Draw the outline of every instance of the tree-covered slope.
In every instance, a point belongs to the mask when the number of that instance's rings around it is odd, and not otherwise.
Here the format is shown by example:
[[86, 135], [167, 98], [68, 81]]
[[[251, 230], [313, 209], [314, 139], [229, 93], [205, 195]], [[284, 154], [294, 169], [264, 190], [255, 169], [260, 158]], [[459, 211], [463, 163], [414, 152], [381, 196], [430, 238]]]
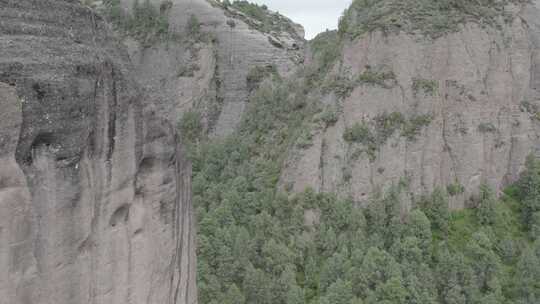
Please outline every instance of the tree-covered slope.
[[336, 194], [326, 193], [315, 194], [311, 189], [296, 196], [276, 191], [285, 149], [305, 141], [303, 128], [320, 110], [316, 102], [305, 100], [304, 82], [288, 82], [275, 77], [272, 81], [265, 81], [251, 100], [250, 107], [238, 131], [227, 139], [192, 143], [194, 166], [194, 200], [199, 221], [198, 254], [198, 283], [201, 303], [459, 303], [537, 303], [540, 299], [540, 241], [533, 242], [538, 238], [540, 171], [539, 162], [531, 158], [521, 180], [498, 200], [489, 188], [483, 187], [471, 202], [471, 210], [449, 211], [446, 191], [438, 190], [431, 195], [415, 198], [413, 210], [404, 214], [402, 199], [407, 196], [408, 184], [406, 178], [386, 192], [373, 195], [364, 209], [351, 200], [338, 199]]

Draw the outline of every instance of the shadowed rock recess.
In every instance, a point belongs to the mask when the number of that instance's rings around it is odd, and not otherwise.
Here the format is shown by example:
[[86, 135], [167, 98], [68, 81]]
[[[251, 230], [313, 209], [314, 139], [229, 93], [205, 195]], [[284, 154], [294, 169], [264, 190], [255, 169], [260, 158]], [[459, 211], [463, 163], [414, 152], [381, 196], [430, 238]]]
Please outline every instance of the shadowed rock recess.
[[0, 304], [150, 303], [196, 303], [194, 228], [191, 200], [191, 164], [187, 162], [173, 125], [158, 116], [152, 109], [154, 102], [143, 94], [133, 80], [127, 52], [112, 38], [109, 28], [101, 17], [77, 0], [0, 0]]

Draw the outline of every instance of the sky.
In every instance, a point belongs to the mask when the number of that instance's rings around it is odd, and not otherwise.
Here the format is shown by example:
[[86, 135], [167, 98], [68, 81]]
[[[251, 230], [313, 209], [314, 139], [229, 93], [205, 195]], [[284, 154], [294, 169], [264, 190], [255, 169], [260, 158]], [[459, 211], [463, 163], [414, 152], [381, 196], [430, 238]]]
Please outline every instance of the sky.
[[259, 4], [266, 4], [272, 11], [277, 11], [293, 20], [295, 22], [303, 25], [306, 31], [306, 39], [311, 39], [319, 33], [324, 31], [327, 29], [337, 29], [338, 20], [342, 13], [350, 4], [353, 0], [251, 0], [249, 1]]

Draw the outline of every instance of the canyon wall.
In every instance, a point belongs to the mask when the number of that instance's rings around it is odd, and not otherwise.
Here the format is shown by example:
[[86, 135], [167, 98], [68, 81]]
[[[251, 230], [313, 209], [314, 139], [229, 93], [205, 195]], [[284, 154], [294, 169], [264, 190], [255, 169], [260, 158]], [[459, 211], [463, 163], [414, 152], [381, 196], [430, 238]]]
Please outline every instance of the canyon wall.
[[195, 237], [193, 213], [191, 202], [191, 170], [175, 128], [155, 110], [156, 101], [142, 93], [134, 79], [128, 54], [112, 35], [109, 27], [99, 15], [74, 0], [0, 0], [0, 7], [0, 212], [0, 304], [146, 303], [196, 303], [195, 272]]
[[[290, 75], [302, 64], [304, 56], [304, 35], [303, 28], [285, 17], [268, 10], [264, 13], [275, 17], [281, 25], [289, 30], [262, 31], [258, 26], [260, 21], [245, 14], [231, 6], [225, 7], [220, 2], [212, 0], [172, 0], [167, 15], [169, 22], [169, 36], [149, 46], [128, 36], [124, 40], [136, 70], [135, 75], [151, 97], [161, 101], [159, 110], [172, 121], [178, 121], [186, 111], [193, 110], [201, 113], [207, 131], [214, 137], [223, 137], [232, 133], [239, 124], [250, 94], [250, 90], [247, 79], [250, 72], [256, 68], [274, 68], [283, 76]], [[200, 33], [190, 33], [187, 25], [193, 15], [200, 28]], [[133, 0], [122, 0], [123, 10], [130, 11], [133, 6]], [[155, 7], [159, 7], [165, 1], [151, 0]]]
[[[345, 83], [351, 79], [361, 79], [343, 96], [334, 93], [323, 94], [320, 100], [339, 114], [334, 125], [312, 129], [313, 143], [309, 148], [295, 148], [290, 152], [281, 183], [297, 192], [311, 187], [318, 191], [335, 192], [352, 197], [356, 201], [365, 201], [372, 193], [400, 183], [407, 183], [411, 193], [417, 195], [430, 193], [437, 187], [450, 190], [452, 208], [462, 208], [482, 183], [500, 190], [517, 179], [528, 154], [538, 152], [540, 148], [540, 111], [540, 52], [539, 1], [521, 5], [511, 5], [507, 7], [509, 18], [502, 27], [481, 26], [474, 22], [464, 23], [458, 30], [433, 39], [404, 31], [389, 33], [377, 30], [369, 32], [355, 39], [345, 41], [339, 60], [328, 77], [340, 76]], [[345, 140], [344, 133], [358, 124], [373, 127], [372, 132], [379, 134], [377, 138], [359, 139], [360, 143]], [[409, 128], [409, 134], [404, 135], [403, 128]], [[385, 129], [393, 134], [381, 134]]]

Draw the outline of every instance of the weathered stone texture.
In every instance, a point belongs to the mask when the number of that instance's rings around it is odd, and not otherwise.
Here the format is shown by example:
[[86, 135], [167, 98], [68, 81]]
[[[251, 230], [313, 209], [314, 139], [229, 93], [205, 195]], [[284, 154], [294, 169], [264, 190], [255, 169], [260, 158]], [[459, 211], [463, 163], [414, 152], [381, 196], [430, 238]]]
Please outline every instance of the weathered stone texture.
[[109, 28], [100, 17], [77, 1], [63, 0], [0, 0], [0, 151], [0, 304], [142, 303], [149, 304], [180, 303], [196, 303], [193, 213], [190, 196], [191, 165], [185, 159], [173, 126], [155, 114], [153, 100], [141, 94], [132, 78], [127, 53], [111, 36]]
[[[386, 68], [395, 74], [395, 84], [388, 87], [361, 83], [346, 99], [331, 98], [329, 103], [341, 110], [339, 121], [325, 130], [315, 130], [313, 146], [306, 150], [297, 149], [292, 152], [282, 177], [282, 183], [292, 185], [295, 192], [311, 187], [319, 191], [331, 191], [351, 196], [358, 201], [366, 200], [372, 192], [396, 184], [404, 177], [409, 177], [411, 192], [415, 194], [430, 193], [436, 187], [443, 187], [456, 183], [465, 187], [465, 193], [452, 197], [452, 208], [462, 208], [467, 200], [483, 182], [499, 190], [517, 179], [527, 155], [540, 149], [540, 126], [537, 115], [524, 110], [524, 102], [540, 107], [539, 66], [540, 6], [537, 2], [520, 7], [510, 7], [515, 18], [500, 29], [481, 27], [474, 23], [465, 24], [459, 32], [449, 34], [433, 41], [420, 36], [403, 33], [386, 35], [380, 32], [373, 32], [346, 44], [342, 56], [343, 65], [340, 70], [357, 76], [368, 69]], [[414, 141], [396, 133], [376, 152], [376, 158], [373, 162], [364, 154], [357, 159], [352, 156], [359, 146], [345, 142], [343, 136], [345, 129], [357, 122], [370, 121], [378, 115], [399, 112], [408, 118], [422, 114], [430, 114], [433, 119], [430, 125], [423, 128]], [[434, 94], [415, 89], [414, 79], [433, 81], [439, 86]]]

